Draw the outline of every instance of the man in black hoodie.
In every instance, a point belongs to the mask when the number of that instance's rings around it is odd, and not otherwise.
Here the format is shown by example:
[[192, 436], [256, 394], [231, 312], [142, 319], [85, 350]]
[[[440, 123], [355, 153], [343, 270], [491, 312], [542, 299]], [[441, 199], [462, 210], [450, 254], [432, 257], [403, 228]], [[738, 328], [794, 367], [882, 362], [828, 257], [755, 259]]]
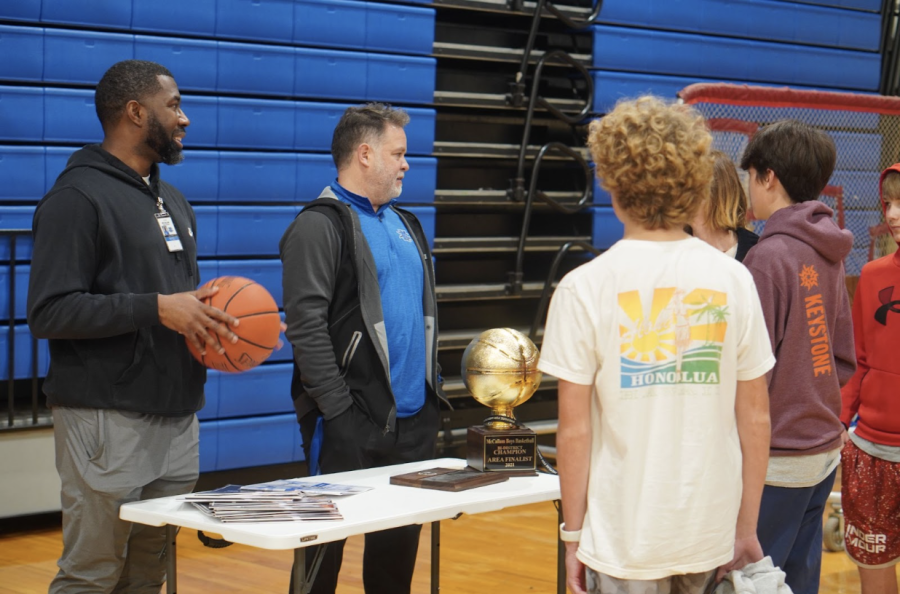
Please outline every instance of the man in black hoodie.
[[189, 120], [181, 109], [178, 87], [168, 69], [151, 62], [129, 60], [112, 65], [97, 86], [94, 103], [105, 134], [101, 145], [89, 145], [74, 153], [55, 184], [37, 206], [33, 221], [34, 243], [28, 299], [28, 323], [35, 337], [50, 339], [50, 368], [42, 389], [53, 412], [57, 467], [61, 480], [64, 548], [50, 593], [158, 593], [165, 578], [164, 529], [127, 523], [117, 518], [121, 503], [190, 492], [198, 476], [198, 426], [195, 413], [204, 405], [205, 368], [189, 355], [185, 337], [201, 350], [217, 347], [214, 335], [236, 342], [229, 326], [237, 326], [237, 320], [201, 302], [215, 290], [196, 290], [199, 274], [196, 258], [196, 218], [182, 193], [160, 179], [158, 163], [177, 164], [182, 158], [182, 142]]

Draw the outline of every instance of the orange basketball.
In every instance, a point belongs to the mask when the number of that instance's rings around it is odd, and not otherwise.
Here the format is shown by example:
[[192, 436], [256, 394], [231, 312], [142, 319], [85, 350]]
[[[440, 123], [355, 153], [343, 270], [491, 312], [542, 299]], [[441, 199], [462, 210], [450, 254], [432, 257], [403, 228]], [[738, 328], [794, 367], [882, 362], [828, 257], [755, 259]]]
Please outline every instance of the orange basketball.
[[247, 278], [232, 276], [215, 278], [204, 284], [201, 288], [215, 286], [220, 287], [216, 294], [203, 300], [206, 304], [221, 310], [240, 320], [239, 326], [230, 328], [240, 339], [235, 343], [223, 341], [217, 333], [212, 334], [226, 350], [223, 355], [208, 347], [205, 356], [200, 354], [194, 347], [191, 342], [187, 341], [188, 347], [193, 356], [208, 368], [228, 372], [242, 372], [257, 366], [268, 358], [277, 346], [279, 338], [281, 321], [277, 305], [270, 293], [261, 285]]

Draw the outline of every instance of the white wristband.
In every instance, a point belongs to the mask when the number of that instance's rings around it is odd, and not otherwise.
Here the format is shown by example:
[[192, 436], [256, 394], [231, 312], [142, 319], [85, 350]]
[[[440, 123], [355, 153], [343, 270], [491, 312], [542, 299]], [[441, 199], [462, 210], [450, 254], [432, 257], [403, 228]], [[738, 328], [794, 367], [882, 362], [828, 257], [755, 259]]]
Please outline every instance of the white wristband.
[[566, 542], [580, 542], [582, 531], [581, 529], [574, 531], [568, 531], [564, 529], [565, 524], [561, 523], [559, 527], [559, 537], [561, 541]]

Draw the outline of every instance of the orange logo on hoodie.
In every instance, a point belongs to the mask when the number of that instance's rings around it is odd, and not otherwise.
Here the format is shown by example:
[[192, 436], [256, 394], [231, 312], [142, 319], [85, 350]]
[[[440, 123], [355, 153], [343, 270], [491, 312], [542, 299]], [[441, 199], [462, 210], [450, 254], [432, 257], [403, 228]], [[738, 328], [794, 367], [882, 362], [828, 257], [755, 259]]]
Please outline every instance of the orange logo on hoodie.
[[[831, 375], [832, 370], [829, 337], [825, 317], [824, 305], [821, 293], [805, 297], [805, 303], [806, 317], [808, 321], [808, 333], [810, 337], [810, 351], [813, 364], [814, 376]], [[808, 291], [818, 286], [818, 274], [813, 265], [804, 265], [800, 274], [800, 284]]]

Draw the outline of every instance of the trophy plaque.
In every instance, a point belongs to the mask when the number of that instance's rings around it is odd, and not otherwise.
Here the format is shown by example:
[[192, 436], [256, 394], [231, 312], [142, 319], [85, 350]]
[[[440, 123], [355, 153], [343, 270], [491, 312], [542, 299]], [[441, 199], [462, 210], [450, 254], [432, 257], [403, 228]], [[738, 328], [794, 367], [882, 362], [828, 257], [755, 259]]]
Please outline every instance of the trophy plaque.
[[537, 444], [536, 433], [517, 423], [512, 409], [528, 400], [540, 385], [542, 374], [537, 368], [539, 352], [533, 342], [521, 332], [506, 327], [484, 331], [470, 343], [463, 354], [461, 369], [465, 386], [478, 402], [491, 408], [491, 414], [482, 425], [469, 427], [467, 435], [467, 461], [469, 466], [483, 472], [499, 472], [511, 475], [532, 475], [536, 473]]

